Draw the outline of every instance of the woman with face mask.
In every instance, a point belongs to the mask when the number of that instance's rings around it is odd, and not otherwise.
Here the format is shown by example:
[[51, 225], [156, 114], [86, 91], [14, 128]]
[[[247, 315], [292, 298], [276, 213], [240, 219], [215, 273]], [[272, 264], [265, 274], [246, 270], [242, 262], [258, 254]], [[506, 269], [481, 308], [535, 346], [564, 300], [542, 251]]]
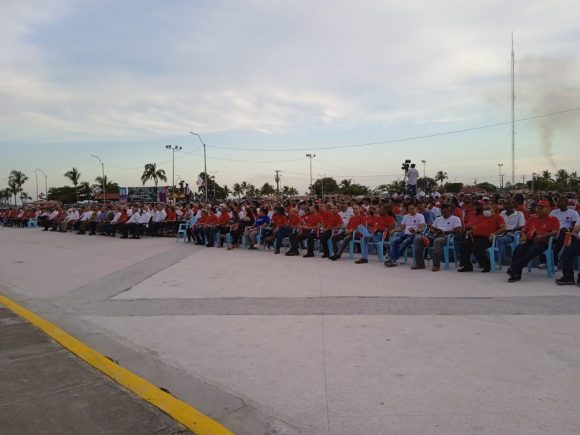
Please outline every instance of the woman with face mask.
[[473, 266], [470, 259], [472, 253], [474, 253], [483, 273], [490, 272], [490, 264], [487, 256], [486, 251], [491, 245], [494, 235], [503, 234], [507, 228], [504, 220], [501, 216], [494, 214], [490, 204], [479, 205], [479, 204], [474, 207], [476, 216], [473, 226], [466, 232], [466, 239], [461, 248], [460, 263], [462, 267], [457, 271], [462, 272], [473, 272]]

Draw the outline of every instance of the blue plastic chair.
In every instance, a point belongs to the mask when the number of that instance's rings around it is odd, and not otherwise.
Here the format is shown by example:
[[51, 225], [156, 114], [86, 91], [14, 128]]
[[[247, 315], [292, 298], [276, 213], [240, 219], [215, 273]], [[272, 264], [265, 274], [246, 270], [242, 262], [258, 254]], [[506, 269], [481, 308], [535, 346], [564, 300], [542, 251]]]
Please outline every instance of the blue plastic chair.
[[185, 244], [186, 243], [188, 242], [187, 233], [188, 227], [188, 223], [180, 223], [179, 226], [178, 230], [176, 234], [176, 242], [178, 243], [180, 238], [183, 238]]
[[443, 254], [445, 266], [445, 270], [450, 270], [450, 252], [452, 252], [455, 266], [457, 270], [458, 264], [458, 258], [453, 234], [448, 234], [446, 244], [443, 248]]
[[[543, 253], [546, 258], [546, 263], [547, 277], [549, 278], [553, 277], [555, 264], [554, 262], [553, 241], [553, 237], [550, 237], [548, 243], [548, 247]], [[532, 272], [533, 260], [529, 261], [527, 266], [528, 268], [528, 272]]]
[[494, 235], [493, 237], [491, 246], [486, 250], [489, 256], [491, 272], [495, 272], [496, 266], [496, 260], [498, 264], [498, 268], [500, 271], [502, 267], [501, 262], [501, 256], [498, 248], [496, 242], [496, 236]]

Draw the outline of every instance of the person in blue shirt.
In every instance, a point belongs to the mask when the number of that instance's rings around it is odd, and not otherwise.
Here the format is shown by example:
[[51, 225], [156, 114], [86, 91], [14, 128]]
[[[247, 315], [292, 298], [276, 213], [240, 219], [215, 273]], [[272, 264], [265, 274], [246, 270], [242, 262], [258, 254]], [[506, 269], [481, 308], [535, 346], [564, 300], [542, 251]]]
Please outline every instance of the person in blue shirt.
[[260, 211], [259, 216], [257, 217], [253, 226], [248, 228], [244, 236], [249, 244], [248, 249], [252, 250], [256, 249], [255, 245], [257, 242], [256, 238], [260, 231], [262, 227], [267, 227], [270, 223], [270, 219], [268, 216], [268, 209], [263, 207]]

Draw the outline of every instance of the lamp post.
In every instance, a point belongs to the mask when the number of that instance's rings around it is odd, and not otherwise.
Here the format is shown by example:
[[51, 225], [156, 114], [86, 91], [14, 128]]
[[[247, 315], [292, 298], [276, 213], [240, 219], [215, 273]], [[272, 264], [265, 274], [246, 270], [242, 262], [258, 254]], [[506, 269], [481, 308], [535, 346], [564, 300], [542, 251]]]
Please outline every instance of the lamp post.
[[203, 146], [204, 154], [204, 175], [205, 181], [204, 179], [205, 187], [205, 198], [207, 202], [208, 188], [207, 170], [206, 159], [206, 145], [199, 134], [194, 132], [189, 133], [198, 137]]
[[175, 202], [175, 163], [174, 165], [175, 157], [175, 151], [179, 151], [183, 148], [181, 146], [173, 145], [166, 145], [165, 148], [172, 151], [172, 198]]
[[498, 165], [499, 171], [500, 194], [502, 193], [503, 187], [503, 178], [502, 171], [503, 163], [499, 163]]
[[36, 200], [38, 203], [39, 199], [38, 186], [38, 181], [37, 170], [35, 170], [34, 173], [35, 173], [36, 185]]
[[41, 169], [35, 169], [35, 173], [37, 171], [43, 174], [45, 179], [45, 200], [48, 200], [47, 183], [47, 176], [43, 170]]
[[321, 198], [323, 202], [324, 200], [324, 178], [328, 175], [325, 173], [323, 174], [318, 174], [321, 178]]
[[106, 199], [106, 181], [105, 177], [104, 164], [101, 159], [97, 156], [95, 155], [91, 155], [91, 157], [93, 157], [97, 159], [100, 163], [102, 167], [102, 172], [103, 192], [103, 204], [105, 203]]
[[421, 161], [423, 165], [423, 177], [426, 178], [426, 162], [428, 161], [424, 160], [421, 160]]
[[314, 192], [313, 184], [312, 169], [312, 159], [316, 157], [316, 156], [317, 155], [308, 153], [307, 155], [306, 153], [306, 157], [309, 158], [310, 162], [310, 186], [311, 196], [313, 196]]

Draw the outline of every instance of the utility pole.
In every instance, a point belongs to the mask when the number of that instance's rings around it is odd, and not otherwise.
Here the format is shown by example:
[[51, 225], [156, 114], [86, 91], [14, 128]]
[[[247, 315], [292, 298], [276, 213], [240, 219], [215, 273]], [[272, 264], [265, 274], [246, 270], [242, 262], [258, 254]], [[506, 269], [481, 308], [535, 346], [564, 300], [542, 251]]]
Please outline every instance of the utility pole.
[[37, 170], [35, 170], [34, 173], [35, 173], [36, 183], [36, 198], [37, 204], [39, 200], [38, 183], [38, 177]]
[[275, 174], [276, 189], [276, 193], [278, 197], [280, 193], [280, 180], [281, 178], [279, 174], [282, 171], [280, 170], [275, 170], [276, 176]]
[[503, 164], [501, 163], [498, 164], [499, 172], [499, 182], [500, 194], [502, 193], [503, 185], [503, 179], [502, 170]]
[[48, 200], [48, 196], [47, 179], [47, 175], [45, 173], [42, 169], [35, 169], [35, 171], [37, 171], [43, 174], [45, 179], [45, 200]]
[[207, 202], [208, 190], [208, 186], [207, 169], [206, 160], [207, 162], [206, 153], [206, 145], [199, 134], [194, 132], [189, 133], [198, 137], [203, 146], [204, 154], [204, 175], [205, 181], [204, 179], [205, 185], [205, 198]]
[[425, 180], [426, 176], [426, 162], [427, 162], [426, 160], [422, 160], [423, 168], [423, 177]]
[[516, 184], [515, 183], [515, 57], [513, 45], [513, 31], [512, 34], [512, 39], [511, 62], [511, 106], [512, 128], [512, 185]]
[[312, 159], [316, 157], [316, 156], [317, 155], [308, 153], [306, 156], [310, 161], [310, 192], [312, 197], [314, 194], [313, 182], [312, 171]]
[[93, 157], [97, 159], [100, 163], [102, 167], [102, 171], [103, 191], [103, 205], [106, 201], [106, 181], [104, 168], [104, 164], [101, 159], [97, 156], [95, 155], [91, 155], [91, 157]]

